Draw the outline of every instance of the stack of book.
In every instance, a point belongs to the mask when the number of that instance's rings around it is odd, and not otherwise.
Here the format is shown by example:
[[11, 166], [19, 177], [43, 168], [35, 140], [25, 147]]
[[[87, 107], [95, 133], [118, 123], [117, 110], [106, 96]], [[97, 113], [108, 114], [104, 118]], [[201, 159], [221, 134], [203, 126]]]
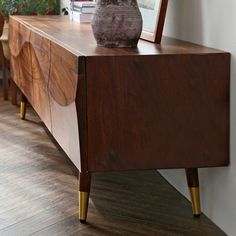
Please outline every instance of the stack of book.
[[96, 2], [94, 1], [71, 1], [71, 16], [72, 20], [78, 21], [84, 23], [90, 23], [92, 19], [93, 15], [95, 11]]

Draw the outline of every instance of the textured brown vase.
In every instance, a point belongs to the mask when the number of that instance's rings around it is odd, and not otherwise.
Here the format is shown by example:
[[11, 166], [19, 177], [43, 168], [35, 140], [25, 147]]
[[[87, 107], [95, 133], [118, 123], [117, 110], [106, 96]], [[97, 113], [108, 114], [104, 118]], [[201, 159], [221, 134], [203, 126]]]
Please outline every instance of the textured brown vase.
[[111, 47], [135, 47], [140, 37], [142, 30], [142, 17], [136, 0], [97, 0], [97, 4], [93, 20], [92, 21], [92, 27], [94, 36], [97, 42], [98, 46]]

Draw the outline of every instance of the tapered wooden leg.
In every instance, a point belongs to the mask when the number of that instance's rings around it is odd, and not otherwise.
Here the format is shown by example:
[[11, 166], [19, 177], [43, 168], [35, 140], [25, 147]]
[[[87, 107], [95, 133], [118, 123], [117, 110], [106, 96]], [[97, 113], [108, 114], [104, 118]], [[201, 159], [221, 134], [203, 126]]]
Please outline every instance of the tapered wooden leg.
[[198, 173], [198, 169], [196, 168], [192, 168], [190, 169], [186, 169], [186, 175], [189, 189], [192, 205], [193, 212], [194, 216], [199, 217], [201, 213], [200, 200], [199, 186]]
[[15, 83], [11, 78], [10, 80], [10, 93], [11, 101], [13, 105], [17, 105], [17, 93], [18, 89], [16, 84]]
[[2, 66], [2, 76], [3, 92], [3, 96], [4, 100], [8, 100], [8, 94], [9, 88], [8, 84], [7, 71], [7, 65], [5, 57], [3, 55]]
[[24, 120], [25, 119], [26, 111], [27, 99], [23, 93], [21, 93], [21, 97], [20, 110], [20, 118]]
[[80, 172], [79, 175], [79, 218], [81, 223], [85, 223], [87, 218], [87, 214], [88, 208], [89, 199], [91, 180], [91, 174], [88, 172]]

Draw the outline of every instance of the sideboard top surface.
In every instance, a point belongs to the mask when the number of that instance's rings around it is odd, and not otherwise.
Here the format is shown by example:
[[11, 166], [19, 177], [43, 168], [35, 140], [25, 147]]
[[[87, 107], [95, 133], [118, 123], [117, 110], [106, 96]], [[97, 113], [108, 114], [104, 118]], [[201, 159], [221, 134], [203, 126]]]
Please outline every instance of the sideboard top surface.
[[90, 24], [81, 24], [77, 22], [70, 20], [68, 16], [10, 16], [13, 18], [39, 34], [60, 45], [70, 51], [74, 54], [78, 56], [109, 56], [120, 55], [124, 56], [135, 55], [156, 55], [163, 54], [161, 55], [176, 54], [201, 54], [222, 53], [222, 51], [210, 48], [205, 47], [187, 42], [167, 37], [163, 37], [162, 44], [160, 45], [148, 42], [144, 40], [139, 40], [137, 48], [106, 48], [98, 47], [93, 36]]

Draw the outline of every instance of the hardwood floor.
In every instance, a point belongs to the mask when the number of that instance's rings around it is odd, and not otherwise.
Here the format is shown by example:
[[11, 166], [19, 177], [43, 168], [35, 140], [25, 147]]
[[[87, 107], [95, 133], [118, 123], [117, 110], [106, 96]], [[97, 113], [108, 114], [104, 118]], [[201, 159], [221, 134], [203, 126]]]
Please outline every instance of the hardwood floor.
[[186, 235], [206, 236], [210, 235], [214, 236], [227, 235], [203, 215], [199, 218], [193, 218], [190, 203], [171, 186], [155, 171], [111, 173], [97, 173], [93, 175], [88, 218], [88, 224], [80, 224], [77, 218], [77, 183], [76, 169], [60, 148], [47, 133], [46, 129], [32, 110], [28, 108], [27, 115], [27, 121], [19, 120], [19, 108], [5, 101], [0, 97], [0, 226], [0, 236], [7, 236], [41, 235], [46, 236], [61, 235], [98, 236], [102, 235], [109, 236], [117, 235], [121, 236]]

